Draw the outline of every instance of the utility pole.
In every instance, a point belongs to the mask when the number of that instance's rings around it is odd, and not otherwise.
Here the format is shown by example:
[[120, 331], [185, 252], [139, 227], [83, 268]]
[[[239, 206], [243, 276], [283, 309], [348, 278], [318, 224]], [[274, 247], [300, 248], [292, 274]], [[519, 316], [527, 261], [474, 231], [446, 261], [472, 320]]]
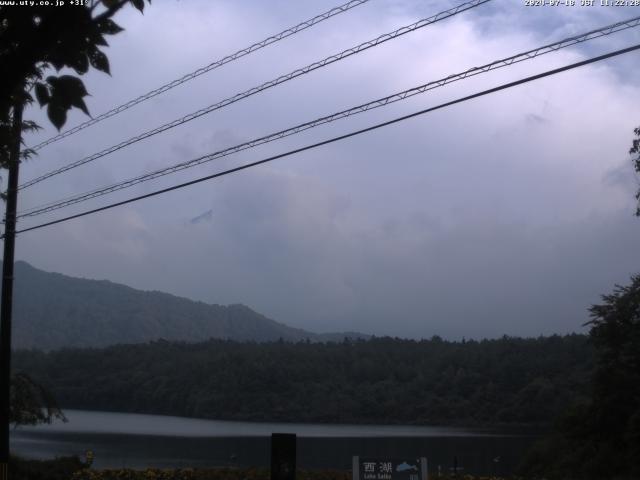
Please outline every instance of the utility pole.
[[12, 143], [10, 147], [8, 168], [9, 172], [6, 205], [4, 243], [4, 252], [2, 270], [2, 282], [0, 312], [0, 424], [1, 428], [0, 437], [0, 480], [8, 480], [10, 445], [9, 435], [10, 429], [10, 393], [11, 371], [11, 330], [13, 287], [15, 239], [18, 183], [19, 172], [23, 106], [22, 98], [16, 98], [13, 107]]

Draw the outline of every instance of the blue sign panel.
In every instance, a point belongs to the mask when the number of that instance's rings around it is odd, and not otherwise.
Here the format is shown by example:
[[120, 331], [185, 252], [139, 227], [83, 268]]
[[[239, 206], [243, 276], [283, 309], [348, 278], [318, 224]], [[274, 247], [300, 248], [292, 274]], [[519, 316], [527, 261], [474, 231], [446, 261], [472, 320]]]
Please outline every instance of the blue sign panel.
[[427, 463], [426, 458], [389, 458], [385, 459], [377, 458], [369, 458], [353, 457], [353, 465], [352, 474], [353, 480], [427, 480]]

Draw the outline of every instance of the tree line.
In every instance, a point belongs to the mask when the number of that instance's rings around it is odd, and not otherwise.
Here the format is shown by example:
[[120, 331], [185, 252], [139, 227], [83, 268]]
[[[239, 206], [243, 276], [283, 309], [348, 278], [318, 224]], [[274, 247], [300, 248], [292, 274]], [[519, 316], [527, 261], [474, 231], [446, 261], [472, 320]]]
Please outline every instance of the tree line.
[[300, 342], [242, 343], [215, 339], [195, 344], [160, 340], [145, 344], [121, 345], [98, 349], [65, 349], [48, 352], [25, 350], [15, 352], [14, 364], [53, 394], [62, 408], [69, 408], [174, 415], [215, 419], [262, 421], [429, 424], [434, 425], [524, 425], [549, 426], [554, 418], [578, 398], [587, 396], [594, 354], [586, 336], [575, 334], [528, 339], [505, 337], [493, 340], [450, 342], [437, 337], [419, 341], [389, 338], [323, 343]]
[[523, 468], [530, 475], [563, 480], [570, 479], [640, 479], [640, 275], [635, 275], [628, 286], [616, 286], [613, 292], [602, 297], [602, 303], [590, 307], [591, 316], [589, 338], [595, 352], [593, 373], [590, 378], [588, 398], [576, 397], [570, 406], [556, 419], [554, 431], [537, 444], [530, 453]]

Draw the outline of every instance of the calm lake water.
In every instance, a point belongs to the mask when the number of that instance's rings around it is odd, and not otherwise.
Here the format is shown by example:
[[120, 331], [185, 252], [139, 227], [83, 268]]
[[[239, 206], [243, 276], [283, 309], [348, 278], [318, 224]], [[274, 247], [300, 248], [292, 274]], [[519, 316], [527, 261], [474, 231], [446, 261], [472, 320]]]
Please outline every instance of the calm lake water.
[[95, 468], [124, 467], [136, 468], [157, 467], [251, 466], [268, 467], [270, 460], [270, 434], [275, 433], [294, 433], [298, 435], [297, 460], [299, 468], [315, 469], [322, 468], [350, 469], [352, 456], [371, 457], [427, 457], [430, 471], [435, 474], [439, 468], [443, 473], [453, 467], [455, 457], [463, 472], [477, 474], [509, 474], [514, 470], [526, 450], [537, 438], [532, 435], [493, 433], [453, 428], [405, 426], [290, 424], [217, 421], [165, 416], [65, 410], [69, 422], [33, 427], [21, 427], [11, 433], [12, 451], [21, 456], [32, 458], [49, 458], [76, 454], [82, 456], [87, 449], [95, 453]]

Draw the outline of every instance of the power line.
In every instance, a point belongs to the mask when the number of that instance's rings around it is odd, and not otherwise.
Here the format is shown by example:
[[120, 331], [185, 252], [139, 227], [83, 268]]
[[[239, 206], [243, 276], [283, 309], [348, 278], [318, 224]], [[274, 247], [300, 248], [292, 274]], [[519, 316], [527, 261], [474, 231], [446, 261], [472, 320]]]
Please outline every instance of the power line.
[[505, 84], [416, 112], [368, 127], [289, 151], [273, 156], [180, 184], [90, 210], [16, 231], [16, 233], [22, 233], [46, 227], [89, 215], [179, 189], [230, 174], [302, 152], [339, 141], [365, 133], [441, 109], [494, 93], [546, 77], [627, 53], [640, 49], [640, 43], [636, 45], [561, 67]]
[[284, 75], [221, 101], [134, 137], [70, 164], [44, 174], [23, 184], [18, 188], [23, 189], [49, 178], [100, 158], [145, 139], [190, 121], [273, 87], [366, 50], [401, 36], [481, 5], [492, 0], [471, 0], [455, 7], [409, 25], [400, 28], [392, 32], [381, 35], [374, 39], [360, 44]]
[[136, 105], [152, 98], [224, 65], [248, 55], [267, 46], [300, 32], [360, 5], [366, 3], [371, 0], [352, 0], [342, 5], [338, 6], [276, 34], [233, 53], [161, 86], [95, 117], [50, 138], [30, 148], [36, 151], [48, 145], [74, 134], [97, 123], [120, 113]]
[[217, 159], [305, 131], [315, 127], [390, 104], [466, 78], [524, 61], [580, 43], [634, 27], [640, 26], [640, 16], [619, 22], [534, 49], [499, 60], [452, 75], [342, 111], [301, 124], [209, 154], [148, 173], [104, 187], [39, 206], [20, 212], [17, 218], [33, 217], [104, 195]]

